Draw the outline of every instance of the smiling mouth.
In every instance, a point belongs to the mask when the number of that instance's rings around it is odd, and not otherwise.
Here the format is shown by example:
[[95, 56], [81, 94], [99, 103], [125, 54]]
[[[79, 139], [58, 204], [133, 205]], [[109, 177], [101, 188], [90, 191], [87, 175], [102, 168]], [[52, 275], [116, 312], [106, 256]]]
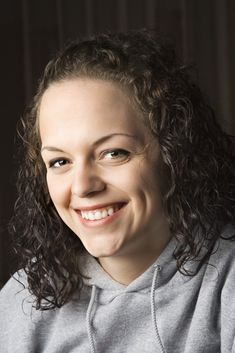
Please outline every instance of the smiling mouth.
[[84, 220], [92, 221], [96, 221], [101, 220], [107, 218], [111, 216], [121, 209], [127, 203], [119, 203], [111, 205], [98, 209], [86, 211], [84, 210], [80, 210], [79, 212], [81, 216]]

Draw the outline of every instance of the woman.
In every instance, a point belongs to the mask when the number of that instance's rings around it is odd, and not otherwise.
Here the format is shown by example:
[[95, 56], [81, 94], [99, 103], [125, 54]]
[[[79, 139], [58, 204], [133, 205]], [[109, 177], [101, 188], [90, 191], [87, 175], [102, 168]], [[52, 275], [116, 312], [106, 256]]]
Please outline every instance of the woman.
[[20, 134], [24, 145], [24, 160], [19, 171], [18, 186], [19, 197], [16, 204], [12, 230], [16, 233], [16, 251], [20, 258], [20, 269], [1, 291], [0, 345], [3, 352], [42, 352], [46, 353], [71, 352], [166, 352], [220, 352], [227, 353], [235, 350], [234, 338], [235, 330], [235, 263], [234, 259], [235, 163], [229, 138], [221, 131], [199, 89], [191, 80], [186, 68], [176, 60], [174, 52], [158, 38], [146, 31], [135, 31], [125, 34], [102, 34], [83, 41], [72, 43], [47, 65], [32, 104], [23, 121]]

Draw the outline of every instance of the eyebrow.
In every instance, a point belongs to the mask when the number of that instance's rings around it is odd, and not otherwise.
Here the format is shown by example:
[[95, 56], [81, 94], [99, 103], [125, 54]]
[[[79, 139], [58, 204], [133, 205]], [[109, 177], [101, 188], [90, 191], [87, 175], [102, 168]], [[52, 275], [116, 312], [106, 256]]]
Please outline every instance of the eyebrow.
[[[116, 136], [123, 136], [128, 137], [133, 139], [137, 139], [137, 136], [131, 134], [123, 133], [112, 133], [114, 134], [107, 135], [102, 137], [96, 141], [95, 141], [93, 145], [96, 147], [101, 144], [110, 139]], [[56, 147], [52, 146], [46, 146], [42, 147], [41, 152], [41, 154], [44, 150], [56, 152], [64, 152], [64, 151]]]

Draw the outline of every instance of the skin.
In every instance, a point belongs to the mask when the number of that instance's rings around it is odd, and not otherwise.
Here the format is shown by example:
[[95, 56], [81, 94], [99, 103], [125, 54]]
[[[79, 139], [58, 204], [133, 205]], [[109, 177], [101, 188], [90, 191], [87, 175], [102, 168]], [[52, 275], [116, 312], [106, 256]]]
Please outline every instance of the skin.
[[[80, 239], [89, 253], [96, 258], [107, 273], [115, 280], [124, 284], [130, 283], [148, 268], [156, 259], [165, 247], [171, 237], [162, 206], [160, 188], [160, 180], [161, 162], [159, 145], [153, 138], [140, 117], [140, 113], [133, 105], [127, 92], [116, 84], [100, 80], [84, 79], [77, 78], [53, 84], [46, 90], [42, 98], [39, 111], [39, 127], [42, 144], [42, 156], [47, 169], [47, 183], [51, 198], [61, 218]], [[121, 202], [125, 206], [108, 220], [100, 222], [84, 221], [81, 217], [79, 209], [106, 204], [111, 204]]]

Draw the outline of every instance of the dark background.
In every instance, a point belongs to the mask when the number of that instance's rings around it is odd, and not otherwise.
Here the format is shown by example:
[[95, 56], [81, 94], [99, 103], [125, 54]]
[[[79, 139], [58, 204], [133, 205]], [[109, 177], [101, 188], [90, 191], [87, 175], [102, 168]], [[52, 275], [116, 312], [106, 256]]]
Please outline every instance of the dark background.
[[235, 31], [235, 0], [230, 0], [10, 0], [0, 2], [0, 40], [1, 45], [0, 62], [0, 76], [1, 80], [0, 89], [1, 144], [0, 203], [0, 287], [9, 277], [14, 257], [11, 251], [10, 237], [7, 231], [7, 224], [12, 213], [16, 195], [14, 182], [15, 168], [13, 157], [16, 147], [14, 143], [15, 137], [15, 125], [33, 94], [39, 77], [45, 65], [56, 50], [62, 47], [64, 41], [70, 39], [105, 30], [121, 30], [134, 29], [146, 27], [157, 30], [171, 37], [176, 46], [178, 52], [186, 63], [195, 63], [198, 70], [198, 81], [216, 112], [218, 119], [224, 130], [230, 134], [235, 134], [235, 108], [233, 102], [233, 93], [235, 89]]

